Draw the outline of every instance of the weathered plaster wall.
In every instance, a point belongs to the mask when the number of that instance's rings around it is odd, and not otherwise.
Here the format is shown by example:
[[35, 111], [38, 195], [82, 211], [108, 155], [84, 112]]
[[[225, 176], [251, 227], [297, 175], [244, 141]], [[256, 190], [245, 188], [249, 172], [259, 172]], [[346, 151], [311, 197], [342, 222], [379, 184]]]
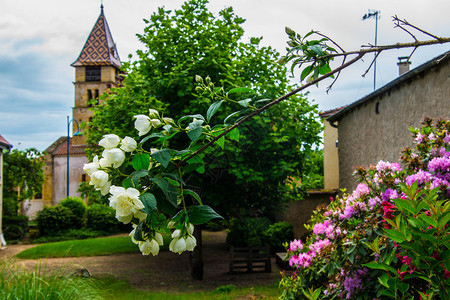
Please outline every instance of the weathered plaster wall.
[[399, 160], [402, 148], [413, 146], [413, 139], [409, 130], [410, 126], [419, 127], [422, 120], [427, 116], [436, 119], [440, 117], [450, 119], [450, 61], [434, 68], [419, 76], [402, 83], [375, 99], [370, 100], [361, 106], [355, 108], [339, 120], [338, 130], [339, 140], [338, 150], [339, 158], [340, 187], [352, 190], [356, 185], [356, 181], [351, 175], [356, 166], [366, 166], [376, 163], [380, 160], [393, 162]]
[[303, 237], [307, 232], [304, 226], [311, 219], [312, 213], [319, 205], [326, 204], [330, 204], [330, 197], [335, 197], [336, 193], [335, 191], [328, 191], [319, 190], [315, 191], [309, 191], [310, 193], [306, 199], [288, 203], [285, 206], [284, 212], [277, 216], [277, 221], [283, 221], [288, 222], [293, 225], [294, 234], [294, 238], [299, 239]]
[[[67, 156], [56, 156], [54, 159], [53, 186], [53, 195], [52, 204], [57, 205], [60, 200], [66, 198], [67, 174]], [[84, 173], [83, 169], [83, 165], [89, 162], [85, 156], [77, 156], [71, 155], [69, 165], [69, 196], [79, 196], [81, 195], [75, 191], [79, 188], [79, 183], [81, 182], [82, 174]]]
[[338, 133], [337, 128], [331, 126], [326, 120], [324, 123], [324, 150], [323, 154], [324, 158], [324, 189], [339, 189], [339, 166], [338, 149], [336, 146], [336, 142], [338, 138]]

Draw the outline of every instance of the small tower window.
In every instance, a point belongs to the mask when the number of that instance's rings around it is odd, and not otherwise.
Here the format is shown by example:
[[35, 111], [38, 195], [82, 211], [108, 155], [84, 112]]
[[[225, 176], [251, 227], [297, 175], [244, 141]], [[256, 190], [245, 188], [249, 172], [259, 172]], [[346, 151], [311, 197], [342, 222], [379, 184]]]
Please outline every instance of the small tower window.
[[[87, 90], [88, 96], [88, 106], [91, 107], [94, 105], [92, 104], [98, 104], [99, 102], [99, 91], [98, 89], [94, 89], [94, 90], [89, 89]], [[94, 101], [90, 101], [94, 99], [96, 100]]]
[[86, 68], [85, 79], [87, 82], [92, 81], [101, 81], [101, 66], [87, 66]]

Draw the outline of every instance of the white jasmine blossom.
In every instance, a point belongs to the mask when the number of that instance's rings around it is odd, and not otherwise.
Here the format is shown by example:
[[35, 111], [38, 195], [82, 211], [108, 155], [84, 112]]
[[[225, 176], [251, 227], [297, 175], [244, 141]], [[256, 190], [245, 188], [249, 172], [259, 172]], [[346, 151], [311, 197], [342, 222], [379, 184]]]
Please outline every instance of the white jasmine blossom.
[[100, 190], [102, 195], [106, 195], [108, 192], [111, 185], [111, 182], [107, 181], [109, 180], [109, 176], [106, 172], [99, 170], [100, 171], [93, 172], [91, 175], [91, 179], [89, 183], [90, 185], [94, 185], [95, 190]]
[[104, 135], [102, 139], [99, 141], [99, 145], [103, 147], [108, 150], [111, 149], [116, 148], [120, 142], [120, 138], [117, 135], [113, 134], [106, 134], [108, 135]]
[[97, 155], [96, 155], [91, 163], [84, 164], [83, 168], [84, 172], [88, 174], [90, 176], [100, 168], [99, 161]]
[[116, 168], [120, 167], [123, 163], [125, 159], [125, 154], [122, 150], [118, 148], [114, 148], [106, 151], [105, 150], [103, 154], [105, 157], [107, 162], [111, 164], [113, 166], [112, 167]]
[[122, 139], [120, 149], [121, 149], [125, 152], [130, 152], [134, 151], [137, 147], [137, 143], [133, 138], [126, 136], [126, 137]]
[[147, 134], [150, 130], [151, 128], [150, 119], [148, 116], [144, 115], [137, 115], [132, 118], [136, 118], [136, 120], [134, 124], [136, 129], [139, 131], [139, 136], [141, 136]]
[[111, 186], [110, 191], [111, 195], [109, 198], [110, 202], [110, 206], [116, 210], [116, 218], [120, 221], [124, 223], [128, 223], [135, 217], [141, 218], [146, 214], [139, 211], [145, 207], [139, 199], [139, 191], [133, 188], [124, 189], [123, 187]]

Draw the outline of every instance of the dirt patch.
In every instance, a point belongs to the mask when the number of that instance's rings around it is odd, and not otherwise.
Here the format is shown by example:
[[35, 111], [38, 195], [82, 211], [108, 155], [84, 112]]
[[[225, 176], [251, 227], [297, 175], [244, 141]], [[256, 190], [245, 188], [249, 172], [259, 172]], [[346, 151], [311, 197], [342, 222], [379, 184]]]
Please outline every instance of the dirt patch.
[[[63, 258], [52, 258], [37, 260], [30, 260], [16, 259], [15, 263], [33, 271], [38, 263], [49, 269], [54, 269], [63, 267], [72, 270], [79, 268], [85, 268], [96, 278], [112, 275], [117, 278], [125, 279], [135, 288], [154, 291], [184, 292], [189, 291], [210, 291], [220, 286], [232, 284], [241, 287], [247, 287], [272, 284], [280, 279], [280, 269], [272, 258], [272, 273], [251, 273], [229, 274], [229, 252], [225, 242], [226, 232], [212, 232], [204, 231], [202, 236], [203, 244], [204, 280], [192, 280], [190, 276], [189, 259], [189, 253], [184, 253], [180, 255], [167, 251], [162, 252], [157, 256], [144, 256], [139, 253], [91, 257]], [[0, 259], [7, 259], [28, 248], [36, 245], [8, 245], [0, 254]]]

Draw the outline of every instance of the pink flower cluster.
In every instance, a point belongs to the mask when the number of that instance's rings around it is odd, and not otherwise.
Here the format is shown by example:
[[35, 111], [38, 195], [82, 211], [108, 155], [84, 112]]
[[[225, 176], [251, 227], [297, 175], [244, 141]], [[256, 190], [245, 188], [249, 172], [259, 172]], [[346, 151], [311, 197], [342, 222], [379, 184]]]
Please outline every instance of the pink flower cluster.
[[[293, 256], [289, 259], [289, 265], [292, 267], [300, 268], [301, 267], [306, 268], [310, 266], [312, 262], [313, 258], [317, 257], [317, 255], [321, 253], [322, 248], [327, 247], [325, 246], [331, 245], [331, 242], [327, 239], [323, 239], [325, 240], [319, 240], [309, 246], [309, 248], [305, 248], [305, 250], [307, 249], [310, 251], [291, 255]], [[301, 249], [297, 248], [291, 246], [290, 249], [294, 248], [297, 249], [293, 251], [304, 249], [303, 248], [303, 244]]]

